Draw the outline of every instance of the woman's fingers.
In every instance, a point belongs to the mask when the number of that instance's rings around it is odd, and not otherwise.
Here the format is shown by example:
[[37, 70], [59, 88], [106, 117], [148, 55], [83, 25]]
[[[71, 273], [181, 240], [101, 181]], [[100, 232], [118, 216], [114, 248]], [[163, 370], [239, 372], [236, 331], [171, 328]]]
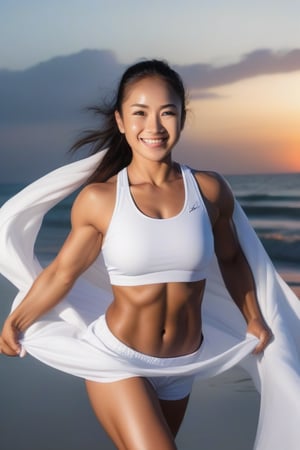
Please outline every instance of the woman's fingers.
[[251, 319], [253, 320], [249, 321], [247, 331], [255, 336], [259, 339], [259, 342], [253, 352], [255, 354], [261, 353], [265, 349], [272, 339], [273, 336], [271, 331], [264, 322], [263, 320], [255, 319]]
[[18, 330], [8, 321], [7, 320], [3, 327], [2, 334], [0, 337], [0, 352], [8, 356], [16, 356], [20, 354], [21, 349], [20, 345], [18, 341]]
[[259, 342], [254, 351], [255, 354], [257, 354], [263, 351], [267, 346], [269, 344], [272, 337], [272, 333], [268, 330], [264, 330], [260, 333], [259, 338]]
[[0, 336], [0, 353], [5, 355], [8, 356], [18, 356], [19, 354], [19, 350], [12, 349], [10, 345], [8, 345]]

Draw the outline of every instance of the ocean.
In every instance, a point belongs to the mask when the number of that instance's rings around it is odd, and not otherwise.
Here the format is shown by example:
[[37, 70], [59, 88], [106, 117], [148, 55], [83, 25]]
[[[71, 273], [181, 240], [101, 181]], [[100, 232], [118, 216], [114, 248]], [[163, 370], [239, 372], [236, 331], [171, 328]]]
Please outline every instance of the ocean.
[[300, 281], [299, 277], [300, 267], [300, 173], [287, 174], [247, 175], [240, 176], [236, 175], [227, 178], [237, 199], [245, 212], [272, 261], [277, 269], [282, 275], [288, 283], [299, 295], [300, 287]]
[[228, 178], [230, 182], [237, 199], [241, 205], [256, 231], [264, 246], [274, 263], [280, 266], [285, 265], [299, 267], [300, 257], [300, 174], [278, 174], [274, 175], [233, 176]]
[[[69, 448], [73, 450], [113, 450], [114, 448], [96, 420], [89, 405], [82, 380], [59, 372], [44, 365], [28, 356], [24, 359], [0, 357], [0, 448], [4, 450], [65, 450]], [[248, 376], [240, 369], [234, 368], [229, 371], [211, 380], [198, 380], [195, 384], [186, 416], [177, 440], [179, 450], [252, 450], [255, 433], [259, 406], [259, 398]], [[275, 265], [293, 289], [300, 291], [300, 174], [270, 174], [266, 175], [235, 175], [226, 177], [236, 196]], [[54, 257], [69, 231], [69, 214], [75, 193], [51, 210], [45, 218], [36, 246], [37, 255], [44, 264]], [[8, 311], [10, 300], [16, 290], [0, 276], [0, 327]], [[0, 184], [0, 205], [22, 188], [21, 184]]]

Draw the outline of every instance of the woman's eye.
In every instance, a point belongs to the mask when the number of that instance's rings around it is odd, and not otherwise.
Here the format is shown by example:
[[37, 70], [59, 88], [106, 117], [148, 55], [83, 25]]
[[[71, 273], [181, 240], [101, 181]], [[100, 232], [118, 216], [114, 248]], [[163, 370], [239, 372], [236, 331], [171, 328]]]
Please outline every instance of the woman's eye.
[[133, 114], [134, 115], [142, 116], [146, 113], [142, 110], [136, 110], [138, 111], [134, 111]]
[[168, 111], [164, 111], [162, 114], [162, 115], [167, 116], [175, 116], [176, 114], [175, 112], [171, 110], [166, 110]]

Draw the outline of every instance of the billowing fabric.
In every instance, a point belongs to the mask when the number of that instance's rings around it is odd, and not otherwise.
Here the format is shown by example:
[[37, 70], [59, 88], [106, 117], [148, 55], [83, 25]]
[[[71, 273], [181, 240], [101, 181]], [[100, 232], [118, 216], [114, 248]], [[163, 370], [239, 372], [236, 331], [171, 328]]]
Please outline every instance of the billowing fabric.
[[[116, 200], [115, 206], [109, 226], [102, 244], [102, 252], [105, 265], [112, 285], [133, 286], [156, 283], [175, 282], [187, 282], [198, 281], [206, 278], [208, 267], [214, 252], [214, 245], [211, 224], [201, 195], [193, 175], [188, 167], [181, 165], [185, 194], [185, 199], [183, 207], [179, 213], [172, 217], [165, 219], [158, 219], [147, 216], [139, 210], [132, 197], [128, 180], [127, 167], [120, 171], [117, 177]], [[179, 231], [182, 239], [177, 239]]]
[[[274, 334], [274, 338], [262, 355], [255, 356], [251, 353], [257, 343], [256, 337], [246, 334], [246, 325], [241, 314], [226, 290], [214, 256], [210, 265], [202, 309], [204, 340], [198, 361], [185, 365], [176, 364], [171, 367], [152, 366], [146, 368], [137, 361], [129, 366], [126, 360], [112, 358], [109, 350], [98, 349], [98, 340], [86, 339], [87, 332], [91, 330], [91, 324], [104, 313], [112, 298], [108, 277], [101, 257], [83, 274], [67, 297], [49, 313], [28, 328], [22, 340], [22, 347], [34, 357], [51, 366], [80, 377], [105, 382], [113, 371], [121, 378], [131, 373], [149, 376], [195, 375], [199, 377], [213, 377], [238, 363], [248, 371], [261, 395], [261, 404], [254, 450], [298, 450], [300, 439], [299, 419], [300, 415], [300, 303], [298, 299], [276, 272], [251, 226], [238, 204], [235, 204], [234, 221], [242, 247], [252, 269], [256, 285], [259, 304], [265, 319]], [[100, 153], [60, 168], [30, 185], [6, 203], [0, 210], [0, 272], [20, 290], [11, 307], [17, 306], [42, 268], [34, 253], [34, 243], [44, 215], [53, 206], [84, 183], [99, 163], [104, 153]]]

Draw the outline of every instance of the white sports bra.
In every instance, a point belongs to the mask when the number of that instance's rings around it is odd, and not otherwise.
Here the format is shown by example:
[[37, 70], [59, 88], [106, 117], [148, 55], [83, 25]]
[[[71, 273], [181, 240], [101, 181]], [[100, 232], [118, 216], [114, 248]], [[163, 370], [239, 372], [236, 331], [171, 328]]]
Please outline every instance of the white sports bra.
[[164, 219], [158, 219], [147, 216], [138, 209], [131, 195], [126, 168], [122, 169], [118, 174], [117, 178], [116, 201], [114, 211], [102, 247], [103, 257], [109, 276], [111, 284], [127, 286], [172, 282], [190, 282], [205, 279], [207, 275], [207, 269], [214, 252], [214, 246], [212, 230], [210, 220], [196, 181], [190, 168], [182, 165], [181, 170], [184, 182], [185, 200], [182, 210], [175, 216]]

